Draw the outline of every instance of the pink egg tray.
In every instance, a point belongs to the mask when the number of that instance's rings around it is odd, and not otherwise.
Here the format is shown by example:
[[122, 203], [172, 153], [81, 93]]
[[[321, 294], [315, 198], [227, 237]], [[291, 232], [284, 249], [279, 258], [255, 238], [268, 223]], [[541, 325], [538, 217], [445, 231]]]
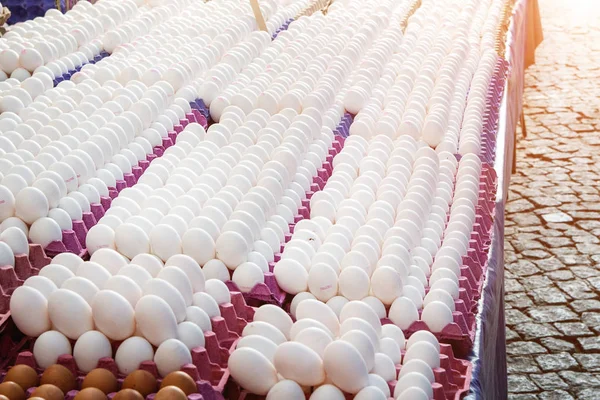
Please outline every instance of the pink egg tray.
[[1, 335], [6, 322], [10, 316], [9, 307], [11, 294], [17, 287], [22, 286], [24, 281], [28, 278], [37, 274], [41, 268], [51, 263], [51, 258], [47, 257], [41, 245], [33, 244], [29, 244], [29, 255], [23, 254], [15, 255], [15, 263], [14, 267], [9, 265], [7, 266], [0, 266], [0, 335]]
[[500, 105], [504, 92], [505, 84], [509, 70], [509, 63], [504, 59], [499, 57], [489, 86], [486, 103], [486, 109], [484, 114], [483, 125], [481, 159], [491, 164], [494, 162], [496, 153], [496, 139], [499, 119]]
[[[454, 357], [453, 350], [451, 346], [447, 344], [440, 344], [440, 367], [433, 370], [435, 380], [432, 384], [433, 394], [433, 400], [460, 400], [468, 393], [471, 379], [472, 368], [472, 364], [467, 361], [458, 359]], [[241, 388], [231, 379], [226, 388], [225, 394], [227, 399], [232, 400], [265, 400], [266, 397], [249, 393]], [[387, 382], [391, 392], [393, 395], [397, 381]], [[400, 372], [402, 365], [396, 365], [396, 375]], [[351, 400], [354, 395], [346, 394], [345, 396], [347, 400]], [[403, 358], [405, 353], [403, 349], [402, 356]]]
[[[221, 400], [225, 399], [223, 394], [230, 377], [227, 362], [245, 326], [253, 320], [254, 309], [246, 304], [240, 292], [231, 292], [231, 303], [220, 305], [221, 317], [212, 318], [213, 331], [205, 332], [205, 346], [192, 349], [192, 363], [182, 366], [181, 370], [187, 373], [196, 381], [198, 392], [188, 396], [188, 400]], [[33, 338], [25, 337], [21, 335], [21, 339], [17, 342], [9, 343], [3, 337], [0, 341], [0, 369], [5, 370], [0, 373], [0, 382], [4, 377], [8, 366], [14, 361], [14, 365], [23, 364], [33, 367], [41, 374], [43, 369], [38, 368], [31, 352], [34, 342]], [[77, 378], [77, 383], [79, 387], [87, 373], [78, 370], [73, 355], [61, 355], [56, 363], [66, 366]], [[126, 376], [119, 373], [114, 358], [101, 358], [98, 363], [98, 368], [104, 368], [110, 370], [118, 379], [120, 386]], [[157, 366], [153, 361], [145, 361], [140, 364], [139, 369], [145, 370], [153, 374], [160, 381]], [[77, 395], [78, 389], [66, 393], [65, 400], [72, 400]], [[13, 323], [11, 335], [16, 337], [20, 334]], [[155, 395], [150, 393], [145, 400], [153, 400]], [[119, 343], [113, 343], [113, 352], [117, 349]], [[114, 397], [114, 393], [108, 395], [109, 400]], [[30, 388], [28, 395], [35, 389]]]
[[[315, 192], [323, 189], [333, 170], [332, 163], [334, 158], [341, 150], [345, 141], [345, 137], [336, 136], [333, 142], [326, 160], [313, 179], [310, 191], [306, 192], [306, 198], [302, 202], [302, 206], [298, 209], [298, 213], [294, 219], [294, 223], [289, 224], [290, 230], [290, 234], [286, 235], [285, 242], [281, 244], [280, 253], [274, 254], [274, 262], [270, 263], [269, 268], [269, 272], [265, 272], [264, 277], [264, 283], [260, 283], [254, 286], [248, 293], [244, 293], [244, 296], [249, 305], [257, 307], [266, 304], [273, 304], [281, 307], [287, 301], [291, 301], [292, 296], [283, 291], [278, 285], [273, 272], [274, 267], [285, 247], [285, 243], [289, 241], [294, 231], [295, 224], [304, 219], [310, 218], [310, 199]], [[241, 291], [238, 287], [232, 280], [225, 282], [230, 291]]]
[[100, 203], [91, 204], [91, 208], [90, 212], [84, 212], [82, 220], [78, 221], [72, 221], [73, 226], [73, 230], [63, 230], [62, 235], [62, 240], [53, 242], [48, 245], [45, 250], [48, 255], [52, 257], [64, 252], [70, 252], [75, 254], [84, 259], [88, 258], [88, 253], [86, 247], [86, 239], [88, 230], [91, 229], [110, 207], [112, 200], [117, 197], [120, 191], [136, 184], [138, 180], [148, 167], [153, 160], [163, 155], [166, 149], [174, 144], [179, 133], [191, 122], [197, 122], [207, 128], [208, 122], [206, 118], [198, 108], [192, 108], [191, 112], [187, 114], [185, 119], [180, 120], [180, 124], [174, 125], [174, 130], [168, 133], [168, 137], [163, 138], [161, 146], [154, 146], [153, 153], [148, 155], [146, 159], [138, 162], [138, 166], [132, 167], [132, 172], [124, 174], [124, 180], [116, 180], [116, 187], [109, 187], [109, 197], [102, 196]]

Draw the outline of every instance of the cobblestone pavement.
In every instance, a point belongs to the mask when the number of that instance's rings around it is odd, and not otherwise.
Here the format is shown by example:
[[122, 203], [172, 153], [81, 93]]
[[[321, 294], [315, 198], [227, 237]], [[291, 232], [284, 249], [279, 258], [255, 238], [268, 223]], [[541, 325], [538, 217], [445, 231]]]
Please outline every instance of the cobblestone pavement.
[[506, 218], [506, 297], [507, 343], [510, 399], [600, 399], [600, 91], [600, 0], [540, 0], [545, 39], [537, 52], [537, 64], [529, 68], [526, 78], [525, 107], [528, 138], [519, 137], [516, 174], [512, 178]]

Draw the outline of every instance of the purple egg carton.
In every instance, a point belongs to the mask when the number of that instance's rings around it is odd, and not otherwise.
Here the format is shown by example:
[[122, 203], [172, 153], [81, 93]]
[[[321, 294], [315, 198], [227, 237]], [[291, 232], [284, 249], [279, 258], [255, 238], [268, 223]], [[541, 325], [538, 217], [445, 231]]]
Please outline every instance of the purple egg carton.
[[190, 102], [190, 106], [192, 109], [192, 113], [195, 118], [195, 122], [199, 123], [207, 130], [211, 121], [209, 109], [205, 104], [202, 99], [197, 99], [193, 102]]
[[[197, 384], [197, 392], [188, 396], [188, 400], [224, 400], [223, 393], [230, 376], [227, 364], [229, 357], [241, 335], [244, 328], [254, 318], [254, 309], [246, 304], [241, 293], [237, 292], [231, 292], [231, 303], [220, 305], [221, 317], [216, 317], [211, 319], [213, 330], [205, 332], [205, 346], [192, 349], [192, 363], [182, 366], [181, 370], [189, 374]], [[20, 335], [20, 340], [9, 348], [13, 351], [5, 351], [1, 346], [3, 362], [0, 366], [0, 382], [3, 378], [8, 367], [14, 360], [14, 365], [23, 364], [33, 367], [40, 375], [44, 370], [37, 367], [35, 360], [31, 352], [35, 339], [23, 336], [12, 323], [12, 331], [11, 337]], [[70, 355], [61, 355], [56, 363], [66, 366], [77, 378], [77, 385], [79, 389], [86, 374], [78, 370], [74, 358]], [[109, 370], [117, 377], [120, 387], [126, 375], [119, 373], [114, 358], [107, 357], [99, 360], [97, 367]], [[141, 362], [139, 369], [147, 370], [158, 379], [160, 385], [160, 379], [156, 365], [153, 360]], [[73, 400], [80, 390], [72, 390], [66, 394], [65, 400]], [[153, 400], [156, 394], [149, 394], [145, 400]], [[113, 343], [114, 354], [120, 343]], [[109, 399], [113, 399], [115, 393], [107, 395]], [[35, 389], [28, 389], [28, 396]]]
[[[451, 345], [440, 344], [440, 367], [433, 369], [434, 377], [434, 384], [432, 382], [433, 400], [459, 400], [465, 396], [469, 390], [472, 374], [472, 364], [468, 361], [455, 358]], [[243, 390], [232, 378], [226, 387], [225, 394], [228, 400], [265, 400], [266, 396], [256, 395]], [[398, 381], [394, 380], [387, 383], [392, 395]], [[396, 377], [402, 368], [402, 364], [396, 365]], [[354, 395], [345, 393], [345, 397], [349, 400], [353, 399]], [[405, 354], [405, 350], [402, 350], [402, 358]]]
[[[265, 304], [273, 304], [280, 307], [288, 301], [290, 301], [292, 296], [282, 290], [278, 285], [273, 272], [274, 267], [284, 249], [285, 245], [291, 238], [296, 223], [304, 219], [310, 218], [310, 199], [315, 192], [322, 190], [333, 171], [332, 161], [334, 157], [342, 150], [345, 139], [336, 135], [325, 161], [317, 171], [317, 175], [313, 179], [310, 190], [306, 194], [306, 199], [302, 200], [302, 205], [298, 208], [298, 213], [294, 218], [294, 223], [289, 224], [290, 230], [290, 234], [286, 235], [285, 242], [281, 244], [279, 253], [274, 254], [274, 262], [269, 264], [269, 272], [264, 272], [264, 283], [258, 283], [248, 292], [243, 294], [247, 303], [252, 306], [258, 307]], [[230, 291], [242, 291], [233, 281], [229, 280], [225, 282]]]
[[40, 269], [51, 263], [51, 258], [47, 257], [41, 245], [37, 244], [29, 244], [29, 255], [21, 254], [15, 255], [15, 263], [14, 267], [9, 265], [7, 266], [0, 266], [0, 335], [1, 337], [5, 325], [10, 316], [9, 306], [10, 300], [10, 296], [15, 289], [21, 286], [26, 279], [32, 276], [37, 275]]
[[70, 80], [73, 75], [81, 70], [82, 67], [87, 64], [94, 64], [106, 57], [110, 55], [104, 50], [97, 55], [92, 59], [82, 65], [77, 67], [73, 70], [70, 70], [66, 73], [58, 77], [53, 80], [53, 84], [55, 87], [60, 83], [64, 81]]
[[290, 18], [279, 28], [278, 28], [272, 36], [272, 40], [275, 40], [279, 33], [288, 29], [289, 25], [294, 21], [294, 18]]
[[351, 113], [347, 112], [345, 112], [340, 123], [336, 128], [334, 132], [335, 135], [340, 137], [347, 138], [349, 135], [349, 130], [354, 118], [354, 117]]
[[482, 145], [480, 156], [482, 160], [491, 164], [494, 162], [496, 153], [496, 142], [500, 107], [509, 70], [509, 63], [504, 59], [499, 57], [494, 70], [494, 73], [491, 79], [486, 100], [486, 107], [483, 120]]

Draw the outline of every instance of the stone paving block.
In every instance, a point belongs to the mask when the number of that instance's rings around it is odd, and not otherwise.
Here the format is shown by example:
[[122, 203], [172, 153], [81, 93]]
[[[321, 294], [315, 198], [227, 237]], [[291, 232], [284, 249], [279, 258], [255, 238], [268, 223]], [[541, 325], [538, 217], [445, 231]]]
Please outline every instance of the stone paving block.
[[523, 375], [510, 375], [508, 378], [508, 386], [511, 392], [516, 393], [530, 392], [534, 392], [539, 390], [538, 386], [533, 382], [527, 376]]
[[564, 351], [573, 352], [576, 348], [574, 344], [570, 342], [560, 339], [552, 337], [541, 338], [540, 343], [551, 352], [557, 352]]
[[541, 400], [574, 400], [574, 397], [570, 395], [567, 391], [561, 390], [556, 390], [554, 391], [549, 391], [541, 392], [539, 396], [537, 397]]
[[586, 370], [591, 371], [596, 371], [600, 370], [600, 354], [595, 353], [593, 354], [575, 354], [574, 356], [577, 360]]
[[556, 373], [550, 372], [552, 373], [536, 374], [531, 374], [530, 377], [539, 387], [545, 390], [560, 389], [567, 388], [568, 386]]
[[561, 371], [569, 369], [578, 365], [576, 360], [568, 353], [564, 352], [556, 354], [547, 354], [541, 355], [536, 357], [536, 361], [542, 370], [547, 371]]
[[578, 322], [566, 322], [562, 323], [555, 323], [554, 326], [565, 335], [573, 337], [584, 336], [592, 335], [593, 334], [584, 323]]
[[518, 355], [525, 355], [532, 354], [547, 353], [547, 350], [539, 344], [531, 341], [521, 341], [517, 342], [507, 343], [507, 354]]
[[529, 313], [533, 319], [539, 322], [556, 322], [563, 321], [576, 320], [580, 317], [566, 306], [546, 306], [540, 307], [532, 308]]

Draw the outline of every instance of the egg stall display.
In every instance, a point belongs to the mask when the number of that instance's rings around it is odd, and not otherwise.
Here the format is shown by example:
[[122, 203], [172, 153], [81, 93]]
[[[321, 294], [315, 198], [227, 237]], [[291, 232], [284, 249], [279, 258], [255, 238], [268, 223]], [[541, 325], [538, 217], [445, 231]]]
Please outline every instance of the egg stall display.
[[[227, 361], [230, 349], [254, 314], [254, 310], [246, 305], [241, 293], [230, 292], [222, 282], [214, 279], [205, 280], [202, 268], [191, 258], [181, 254], [172, 256], [164, 262], [152, 254], [139, 254], [130, 261], [112, 249], [100, 249], [94, 253], [89, 261], [84, 261], [71, 253], [64, 253], [54, 258], [50, 264], [41, 269], [39, 275], [30, 278], [12, 293], [10, 308], [12, 319], [20, 332], [32, 338], [30, 349], [20, 349], [14, 365], [26, 365], [34, 369], [42, 378], [23, 390], [55, 382], [43, 379], [48, 370], [66, 370], [74, 377], [88, 377], [70, 381], [69, 385], [60, 388], [65, 395], [74, 390], [82, 390], [89, 386], [99, 388], [106, 394], [123, 389], [137, 389], [130, 376], [140, 369], [145, 371], [161, 386], [178, 385], [178, 375], [191, 382], [183, 391], [203, 394], [211, 399], [215, 391], [223, 391], [229, 376]], [[96, 375], [96, 368], [101, 368], [114, 384], [102, 386], [104, 379], [89, 379], [92, 383], [85, 385], [91, 373]]]
[[236, 391], [233, 387], [228, 394], [230, 399], [244, 398], [242, 390], [270, 400], [326, 400], [346, 399], [348, 394], [355, 399], [384, 400], [389, 398], [408, 400], [457, 398], [468, 389], [468, 375], [469, 363], [453, 358], [451, 346], [439, 343], [435, 336], [427, 331], [417, 331], [406, 341], [401, 329], [393, 325], [382, 325], [376, 311], [364, 301], [350, 301], [342, 307], [339, 316], [325, 304], [313, 299], [304, 299], [298, 303], [295, 309], [295, 321], [284, 311], [272, 305], [266, 305], [257, 309], [254, 320], [246, 326], [236, 347], [229, 359], [228, 365], [232, 377], [241, 388]]
[[[247, 1], [138, 1], [122, 23], [107, 28], [99, 39], [110, 56], [88, 65], [54, 88], [50, 74], [17, 84], [12, 78], [0, 84], [24, 105], [0, 113], [2, 156], [0, 160], [0, 249], [10, 271], [15, 252], [25, 251], [28, 239], [59, 255], [13, 291], [9, 304], [13, 323], [29, 339], [30, 347], [16, 356], [15, 369], [38, 379], [4, 378], [0, 394], [27, 392], [28, 396], [143, 398], [173, 398], [191, 393], [236, 399], [251, 393], [268, 398], [444, 399], [459, 396], [468, 386], [470, 363], [453, 359], [457, 349], [466, 355], [483, 273], [495, 182], [488, 156], [493, 144], [494, 95], [501, 61], [493, 51], [493, 29], [500, 19], [501, 0], [423, 0], [417, 8], [414, 1], [343, 1], [330, 3], [326, 13], [314, 12], [323, 2], [259, 2], [269, 32], [258, 32]], [[38, 79], [43, 90], [27, 99], [28, 86]], [[275, 303], [256, 310], [246, 305], [244, 296], [255, 304]], [[81, 22], [96, 6], [71, 16]], [[90, 256], [89, 262], [64, 250]], [[57, 371], [62, 378], [41, 379]], [[152, 387], [142, 394], [141, 384]]]
[[[40, 79], [47, 90], [39, 94], [26, 108], [2, 113], [3, 134], [0, 139], [7, 150], [0, 166], [2, 194], [7, 199], [2, 208], [1, 220], [15, 215], [29, 225], [29, 240], [42, 245], [53, 255], [67, 250], [84, 256], [87, 232], [104, 213], [119, 190], [134, 184], [150, 161], [163, 152], [185, 125], [201, 118], [191, 108], [190, 101], [196, 98], [193, 85], [189, 84], [191, 77], [202, 73], [202, 62], [197, 60], [194, 71], [186, 69], [183, 75], [165, 67], [189, 65], [177, 58], [175, 63], [169, 60], [178, 54], [160, 52], [166, 71], [148, 86], [128, 74], [127, 65], [119, 60], [125, 53], [115, 54], [83, 70], [71, 81], [61, 83], [53, 90], [46, 74]], [[249, 35], [252, 27], [251, 23], [238, 24], [245, 14], [238, 19], [227, 18], [224, 11], [230, 2], [221, 3], [221, 8], [213, 7], [224, 20], [221, 27], [230, 29], [225, 37]], [[160, 29], [165, 28], [160, 19], [165, 13], [175, 15], [178, 8], [155, 7], [143, 14], [154, 21]], [[139, 58], [147, 58], [146, 51], [133, 51], [129, 61], [136, 63]], [[118, 72], [124, 70], [124, 85], [110, 78], [115, 78], [113, 68]], [[208, 63], [216, 62], [217, 55], [208, 47], [202, 55], [210, 56]], [[187, 25], [167, 19], [164, 23], [172, 23], [182, 29], [192, 24], [193, 19], [187, 20]], [[283, 18], [297, 7], [274, 14], [275, 20]], [[196, 10], [198, 4], [188, 2], [183, 11]], [[28, 93], [24, 88], [18, 88], [20, 95], [27, 97]], [[177, 90], [168, 82], [174, 75]], [[173, 37], [171, 41], [166, 41], [166, 46], [179, 42]], [[181, 50], [181, 55], [189, 55], [188, 50]], [[218, 51], [225, 51], [227, 45], [222, 45]]]

